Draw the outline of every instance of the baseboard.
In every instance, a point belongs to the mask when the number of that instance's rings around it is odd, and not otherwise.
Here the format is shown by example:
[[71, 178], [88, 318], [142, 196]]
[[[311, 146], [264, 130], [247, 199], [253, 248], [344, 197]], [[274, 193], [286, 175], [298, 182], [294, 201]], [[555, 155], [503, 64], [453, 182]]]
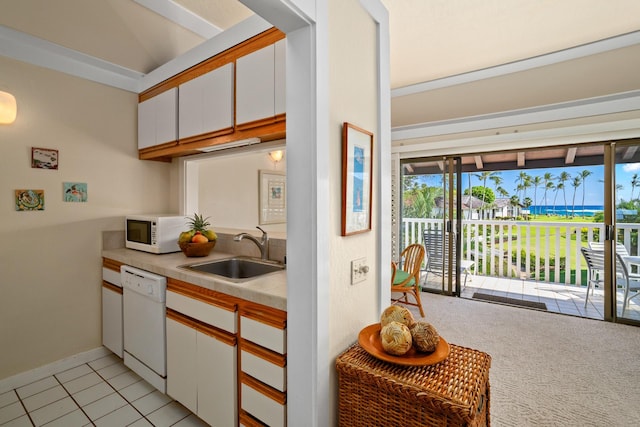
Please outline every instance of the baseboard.
[[103, 357], [113, 353], [105, 347], [102, 346], [97, 348], [80, 353], [51, 363], [31, 370], [8, 377], [4, 379], [0, 380], [0, 394], [23, 386], [44, 378]]

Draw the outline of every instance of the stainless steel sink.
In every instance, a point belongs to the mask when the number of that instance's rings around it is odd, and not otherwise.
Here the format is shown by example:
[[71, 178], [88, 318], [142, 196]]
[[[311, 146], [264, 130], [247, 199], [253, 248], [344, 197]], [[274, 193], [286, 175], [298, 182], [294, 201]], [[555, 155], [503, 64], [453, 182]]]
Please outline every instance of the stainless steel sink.
[[285, 265], [277, 262], [248, 257], [236, 256], [238, 257], [217, 260], [179, 266], [192, 271], [221, 276], [231, 279], [241, 280], [242, 279], [248, 279], [285, 269]]

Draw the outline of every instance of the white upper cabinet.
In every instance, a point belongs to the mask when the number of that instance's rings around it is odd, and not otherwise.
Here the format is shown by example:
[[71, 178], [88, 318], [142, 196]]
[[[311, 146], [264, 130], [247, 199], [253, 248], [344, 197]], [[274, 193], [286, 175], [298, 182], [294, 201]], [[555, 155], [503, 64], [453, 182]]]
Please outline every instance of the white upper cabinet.
[[176, 141], [178, 136], [177, 127], [177, 110], [178, 106], [177, 97], [178, 92], [177, 88], [173, 88], [138, 104], [138, 148], [140, 149], [157, 145], [169, 142]]
[[240, 124], [274, 116], [274, 104], [275, 82], [274, 78], [275, 68], [275, 49], [273, 44], [237, 59], [236, 82], [236, 123]]
[[205, 134], [233, 127], [233, 103], [234, 63], [229, 63], [185, 83], [179, 86], [179, 107], [178, 111], [179, 121], [179, 138], [182, 139], [198, 135]]
[[286, 39], [282, 39], [275, 43], [275, 115], [283, 114], [286, 113]]

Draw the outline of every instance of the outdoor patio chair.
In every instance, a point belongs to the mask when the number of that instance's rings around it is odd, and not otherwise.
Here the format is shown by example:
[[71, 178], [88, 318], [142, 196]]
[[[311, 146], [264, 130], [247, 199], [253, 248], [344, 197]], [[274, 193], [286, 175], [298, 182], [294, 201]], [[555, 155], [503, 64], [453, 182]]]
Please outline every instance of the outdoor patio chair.
[[[431, 273], [442, 276], [443, 272], [445, 254], [448, 254], [448, 242], [445, 242], [441, 231], [437, 230], [424, 230], [424, 244], [427, 257], [425, 271], [425, 284], [428, 278], [428, 274]], [[463, 288], [466, 287], [467, 278], [469, 273], [475, 269], [475, 262], [470, 260], [460, 260], [460, 271], [464, 276]], [[454, 257], [454, 272], [456, 267]]]
[[[624, 289], [622, 316], [623, 318], [630, 300], [640, 295], [640, 277], [632, 275], [622, 255], [616, 251], [616, 284]], [[604, 251], [581, 247], [581, 251], [587, 263], [588, 269], [588, 278], [587, 291], [585, 301], [585, 308], [587, 305], [591, 286], [596, 286], [604, 281], [604, 271], [605, 267], [604, 260]]]
[[[420, 294], [420, 275], [425, 253], [424, 247], [419, 244], [413, 244], [406, 247], [401, 253], [402, 269], [392, 262], [391, 293], [401, 293], [402, 296], [395, 298], [391, 297], [392, 303], [399, 303], [418, 307], [422, 317], [424, 317], [424, 312], [421, 301]], [[412, 295], [416, 302], [409, 301], [408, 294]]]
[[[617, 242], [616, 245], [616, 253], [620, 255], [624, 261], [628, 268], [630, 276], [636, 278], [640, 279], [640, 264], [633, 262], [629, 262], [628, 257], [629, 259], [630, 255], [625, 246], [621, 243]], [[604, 251], [604, 242], [598, 242], [592, 241], [588, 243], [590, 249]]]

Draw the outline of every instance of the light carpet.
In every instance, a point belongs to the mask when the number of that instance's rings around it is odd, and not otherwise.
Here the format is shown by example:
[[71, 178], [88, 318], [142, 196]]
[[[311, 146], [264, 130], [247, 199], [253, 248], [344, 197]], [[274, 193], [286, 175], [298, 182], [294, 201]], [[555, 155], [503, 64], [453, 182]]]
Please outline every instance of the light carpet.
[[[484, 351], [493, 357], [490, 372], [491, 394], [491, 425], [499, 426], [640, 426], [640, 327], [630, 326], [472, 300], [422, 293], [425, 320], [433, 324], [448, 342]], [[419, 319], [418, 310], [412, 307], [412, 312]]]

